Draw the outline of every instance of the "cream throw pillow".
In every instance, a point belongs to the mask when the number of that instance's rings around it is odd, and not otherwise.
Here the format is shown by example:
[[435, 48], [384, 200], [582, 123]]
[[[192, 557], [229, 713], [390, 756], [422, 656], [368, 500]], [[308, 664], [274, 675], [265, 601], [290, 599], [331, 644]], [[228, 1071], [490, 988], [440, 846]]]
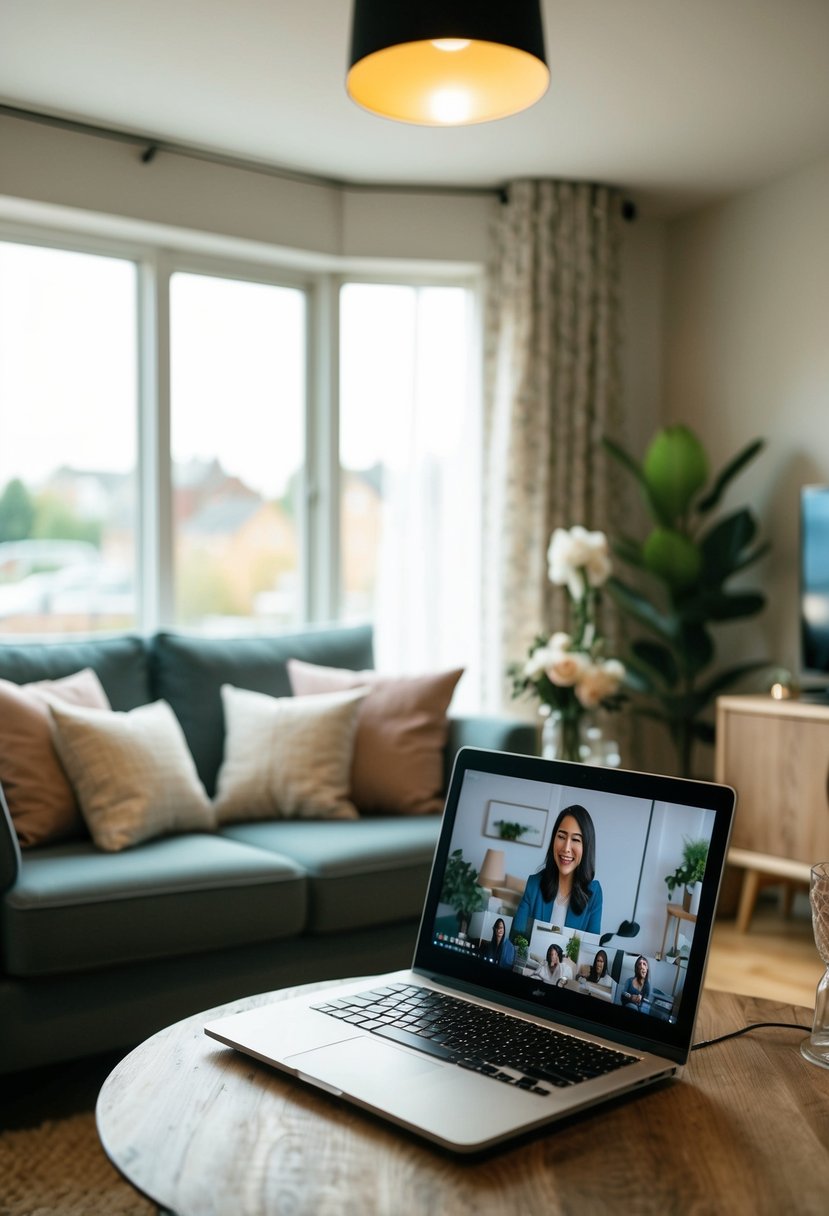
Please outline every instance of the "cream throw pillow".
[[125, 712], [106, 712], [67, 706], [49, 698], [57, 750], [77, 796], [81, 811], [97, 847], [113, 853], [150, 838], [178, 831], [210, 831], [216, 826], [211, 804], [200, 781], [179, 722], [170, 706], [162, 700]]
[[314, 698], [275, 697], [225, 684], [221, 689], [225, 720], [225, 756], [217, 777], [217, 793], [214, 805], [218, 822], [275, 818], [355, 819], [359, 814], [349, 798], [350, 769], [359, 708], [367, 690], [363, 688], [321, 695]]

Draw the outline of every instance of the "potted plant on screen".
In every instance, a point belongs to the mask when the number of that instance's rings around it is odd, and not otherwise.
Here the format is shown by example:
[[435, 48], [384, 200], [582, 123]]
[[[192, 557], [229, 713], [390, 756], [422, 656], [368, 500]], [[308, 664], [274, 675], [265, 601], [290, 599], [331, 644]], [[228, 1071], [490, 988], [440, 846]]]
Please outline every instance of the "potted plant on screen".
[[704, 875], [708, 853], [708, 842], [703, 839], [693, 839], [689, 841], [686, 837], [683, 849], [681, 862], [674, 872], [664, 877], [671, 900], [676, 890], [680, 890], [684, 909], [696, 914], [698, 906], [702, 879]]
[[471, 863], [464, 860], [461, 848], [452, 852], [446, 866], [441, 897], [442, 901], [451, 905], [457, 915], [459, 933], [466, 935], [472, 914], [486, 907], [488, 897], [478, 882], [478, 873]]

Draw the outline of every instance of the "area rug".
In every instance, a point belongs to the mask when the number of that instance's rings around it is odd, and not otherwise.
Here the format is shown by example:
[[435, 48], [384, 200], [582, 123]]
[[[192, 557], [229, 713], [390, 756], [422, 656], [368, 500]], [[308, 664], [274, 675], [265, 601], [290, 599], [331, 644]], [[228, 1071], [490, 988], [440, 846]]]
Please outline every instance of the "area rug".
[[97, 1137], [94, 1114], [88, 1112], [45, 1123], [34, 1129], [10, 1130], [0, 1133], [0, 1216], [153, 1216], [156, 1210], [153, 1204], [135, 1192], [121, 1177], [107, 1159]]

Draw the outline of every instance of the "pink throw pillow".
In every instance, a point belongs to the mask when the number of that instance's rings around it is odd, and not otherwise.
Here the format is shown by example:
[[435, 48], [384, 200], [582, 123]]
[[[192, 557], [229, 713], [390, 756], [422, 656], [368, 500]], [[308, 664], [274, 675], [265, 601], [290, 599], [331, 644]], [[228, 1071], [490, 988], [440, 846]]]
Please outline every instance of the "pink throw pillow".
[[291, 658], [286, 665], [294, 695], [302, 696], [366, 686], [371, 690], [360, 706], [351, 772], [351, 799], [362, 813], [417, 815], [441, 812], [444, 779], [443, 754], [448, 735], [447, 710], [463, 669], [421, 676], [386, 676], [371, 670], [359, 671], [319, 666]]
[[96, 674], [92, 669], [85, 669], [61, 679], [21, 685], [0, 679], [0, 781], [21, 847], [25, 848], [88, 834], [73, 791], [55, 750], [48, 701], [49, 696], [74, 705], [110, 710], [111, 706]]

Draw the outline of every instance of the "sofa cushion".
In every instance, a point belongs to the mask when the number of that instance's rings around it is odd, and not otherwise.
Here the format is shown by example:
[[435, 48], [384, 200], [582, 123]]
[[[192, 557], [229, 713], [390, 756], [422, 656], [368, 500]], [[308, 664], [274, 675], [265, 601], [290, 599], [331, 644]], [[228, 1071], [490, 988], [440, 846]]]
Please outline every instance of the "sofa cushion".
[[162, 700], [124, 712], [110, 712], [65, 705], [52, 698], [49, 706], [55, 726], [55, 745], [76, 793], [85, 820], [97, 847], [112, 853], [157, 836], [178, 831], [209, 831], [215, 826], [214, 810], [198, 777], [179, 724], [171, 708]]
[[2, 944], [7, 972], [20, 977], [63, 973], [226, 948], [294, 936], [302, 931], [306, 917], [306, 880], [301, 868], [290, 859], [214, 835], [184, 835], [151, 841], [138, 849], [112, 854], [99, 852], [90, 841], [51, 846], [25, 855], [16, 884], [2, 900]]
[[360, 709], [351, 776], [351, 795], [360, 813], [435, 814], [443, 808], [444, 752], [448, 735], [447, 710], [463, 669], [456, 669], [434, 674], [394, 677], [370, 671], [351, 671], [315, 665], [291, 658], [287, 666], [295, 696], [317, 695], [364, 685], [370, 690]]
[[292, 657], [333, 666], [371, 667], [373, 663], [371, 626], [339, 627], [305, 630], [300, 633], [269, 637], [205, 638], [165, 632], [157, 633], [150, 644], [154, 697], [165, 699], [172, 707], [181, 724], [201, 779], [209, 796], [213, 796], [223, 753], [224, 724], [220, 693], [221, 685], [227, 684], [276, 696], [287, 696], [292, 693], [286, 667], [287, 660]]
[[294, 860], [307, 872], [309, 904], [307, 930], [317, 933], [331, 933], [386, 924], [418, 917], [422, 910], [440, 824], [440, 816], [423, 816], [410, 818], [388, 817], [345, 822], [321, 822], [275, 821], [229, 825], [221, 829], [221, 835]]
[[0, 678], [19, 684], [62, 678], [89, 667], [97, 673], [112, 709], [126, 711], [151, 700], [149, 658], [146, 644], [141, 637], [127, 635], [122, 637], [73, 642], [51, 643], [17, 643], [0, 645]]
[[224, 761], [218, 775], [215, 815], [219, 823], [243, 820], [282, 818], [324, 819], [356, 819], [357, 811], [349, 798], [349, 779], [359, 708], [367, 690], [359, 689], [312, 698], [276, 697], [227, 685], [221, 690], [226, 726]]
[[17, 835], [24, 848], [72, 837], [86, 836], [87, 832], [75, 795], [54, 747], [48, 701], [48, 694], [68, 704], [94, 707], [100, 711], [109, 711], [109, 703], [95, 672], [88, 668], [67, 677], [20, 686], [0, 679], [0, 778]]

